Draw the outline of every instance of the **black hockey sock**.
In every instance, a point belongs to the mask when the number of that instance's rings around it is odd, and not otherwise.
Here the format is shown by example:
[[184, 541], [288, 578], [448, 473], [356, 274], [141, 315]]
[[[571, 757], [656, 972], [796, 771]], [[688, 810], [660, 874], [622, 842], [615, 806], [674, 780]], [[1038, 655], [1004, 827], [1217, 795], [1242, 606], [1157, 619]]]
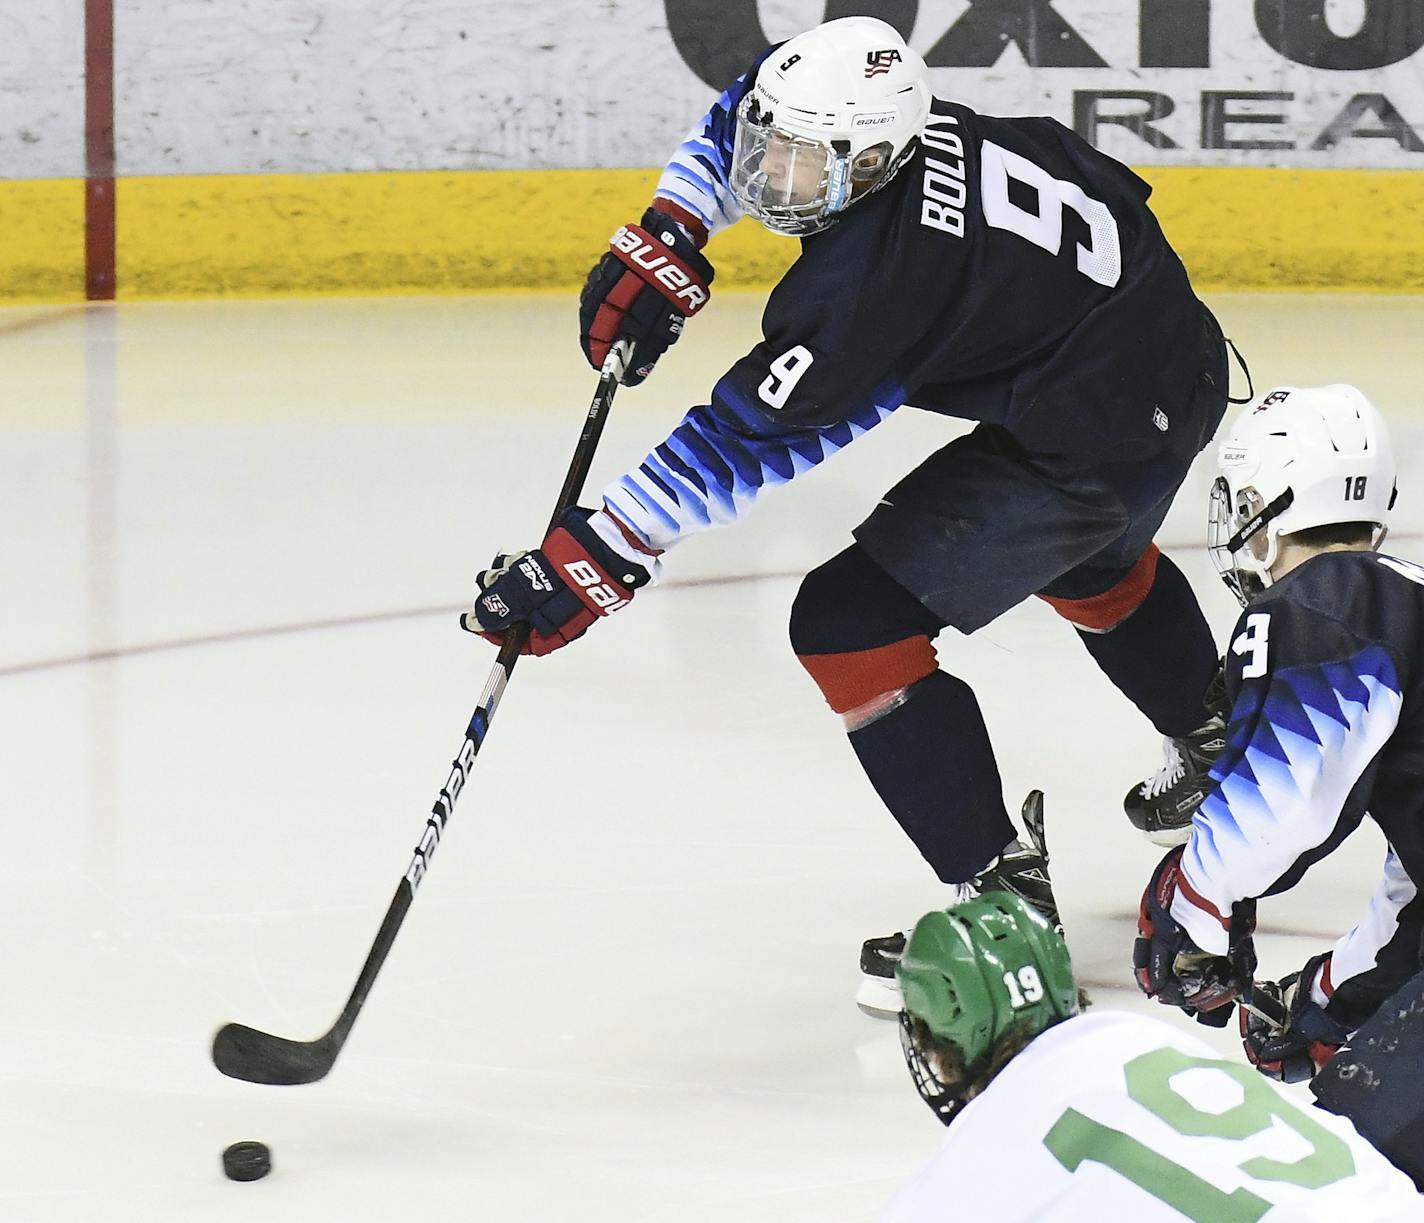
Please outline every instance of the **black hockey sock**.
[[850, 742], [875, 790], [942, 882], [965, 883], [981, 870], [1017, 835], [1005, 811], [997, 764], [976, 697], [967, 683], [938, 671], [913, 685], [906, 702], [885, 716], [849, 734]]
[[1184, 737], [1207, 720], [1202, 701], [1217, 668], [1218, 654], [1214, 638], [1186, 577], [1165, 554], [1158, 558], [1154, 582], [1143, 602], [1124, 621], [1105, 633], [1078, 632], [1086, 647], [1103, 672], [1164, 735]]

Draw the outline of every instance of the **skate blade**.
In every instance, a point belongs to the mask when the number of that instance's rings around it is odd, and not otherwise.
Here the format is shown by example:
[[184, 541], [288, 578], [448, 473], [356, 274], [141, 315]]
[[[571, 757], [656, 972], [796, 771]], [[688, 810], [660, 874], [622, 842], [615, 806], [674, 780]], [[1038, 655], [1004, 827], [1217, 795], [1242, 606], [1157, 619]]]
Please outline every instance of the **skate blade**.
[[898, 986], [893, 980], [863, 975], [855, 999], [857, 1005], [861, 1011], [872, 1018], [890, 1020], [896, 1020], [903, 1009], [903, 1000]]
[[1151, 830], [1139, 830], [1144, 838], [1153, 844], [1163, 848], [1172, 848], [1186, 844], [1190, 837], [1192, 829], [1190, 824], [1183, 827], [1170, 829], [1166, 828]]

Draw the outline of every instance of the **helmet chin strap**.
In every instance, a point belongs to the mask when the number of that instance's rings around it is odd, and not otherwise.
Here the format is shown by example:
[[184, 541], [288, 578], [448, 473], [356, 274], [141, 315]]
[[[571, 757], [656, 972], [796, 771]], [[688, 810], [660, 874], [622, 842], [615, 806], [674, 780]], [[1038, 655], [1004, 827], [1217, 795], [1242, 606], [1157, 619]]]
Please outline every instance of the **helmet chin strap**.
[[1259, 511], [1240, 528], [1227, 542], [1227, 549], [1233, 554], [1242, 550], [1244, 546], [1272, 521], [1288, 509], [1294, 500], [1294, 490], [1288, 487], [1274, 500]]
[[851, 173], [850, 142], [845, 140], [833, 140], [830, 142], [832, 154], [826, 198], [825, 211], [830, 215], [842, 210], [849, 203]]

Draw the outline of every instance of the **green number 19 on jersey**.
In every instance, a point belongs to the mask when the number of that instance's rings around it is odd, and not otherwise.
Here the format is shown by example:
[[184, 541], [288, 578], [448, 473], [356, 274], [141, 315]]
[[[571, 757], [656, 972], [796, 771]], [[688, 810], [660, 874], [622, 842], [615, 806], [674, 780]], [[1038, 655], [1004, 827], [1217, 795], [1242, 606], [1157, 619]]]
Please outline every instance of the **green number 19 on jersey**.
[[[1175, 1049], [1163, 1048], [1139, 1056], [1124, 1066], [1129, 1096], [1182, 1135], [1241, 1141], [1267, 1130], [1279, 1119], [1312, 1146], [1310, 1152], [1290, 1163], [1259, 1156], [1243, 1160], [1238, 1166], [1251, 1179], [1289, 1183], [1313, 1190], [1354, 1175], [1355, 1163], [1347, 1143], [1286, 1099], [1249, 1067], [1187, 1055]], [[1051, 1153], [1071, 1173], [1087, 1160], [1109, 1168], [1197, 1223], [1256, 1223], [1274, 1204], [1243, 1187], [1228, 1193], [1127, 1134], [1100, 1123], [1070, 1108], [1058, 1120], [1043, 1140]], [[1172, 1087], [1172, 1078], [1186, 1070], [1204, 1070], [1225, 1075], [1242, 1087], [1240, 1103], [1217, 1113], [1200, 1110]]]

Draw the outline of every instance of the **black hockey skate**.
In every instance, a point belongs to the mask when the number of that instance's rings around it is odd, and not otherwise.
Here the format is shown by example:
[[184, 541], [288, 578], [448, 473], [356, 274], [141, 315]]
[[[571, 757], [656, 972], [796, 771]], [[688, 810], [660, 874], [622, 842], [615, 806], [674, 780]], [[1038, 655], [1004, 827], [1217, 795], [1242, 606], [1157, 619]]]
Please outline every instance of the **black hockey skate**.
[[1130, 822], [1153, 843], [1165, 847], [1184, 844], [1190, 835], [1192, 819], [1209, 789], [1209, 769], [1225, 745], [1228, 710], [1223, 669], [1219, 667], [1209, 686], [1203, 702], [1208, 715], [1202, 725], [1183, 738], [1164, 737], [1162, 764], [1153, 776], [1131, 789], [1124, 799], [1124, 809]]
[[[1021, 816], [1029, 843], [1016, 839], [972, 881], [956, 885], [948, 908], [987, 891], [1000, 890], [1016, 894], [1044, 915], [1061, 934], [1062, 928], [1049, 877], [1043, 814], [1043, 792], [1032, 790], [1023, 803]], [[895, 1018], [903, 1007], [895, 969], [906, 947], [908, 930], [864, 941], [860, 958], [862, 980], [855, 1000], [862, 1011], [876, 1018]]]

